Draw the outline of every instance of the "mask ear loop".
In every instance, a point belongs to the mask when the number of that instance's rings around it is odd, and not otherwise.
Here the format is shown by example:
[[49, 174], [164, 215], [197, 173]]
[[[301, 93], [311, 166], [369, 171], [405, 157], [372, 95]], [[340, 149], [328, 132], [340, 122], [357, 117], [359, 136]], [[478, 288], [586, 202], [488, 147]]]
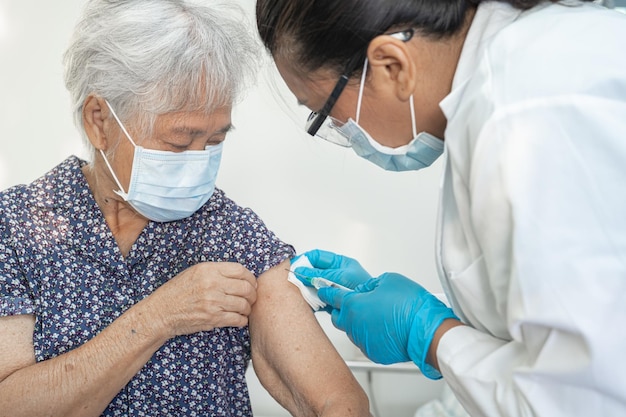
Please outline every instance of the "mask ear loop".
[[410, 106], [411, 118], [412, 128], [413, 138], [417, 137], [416, 121], [415, 114], [414, 103], [413, 94], [411, 94], [410, 99]]
[[[127, 194], [121, 184], [113, 170], [105, 154], [102, 149], [99, 150], [112, 176], [119, 188], [119, 190], [114, 192], [119, 195], [125, 199], [125, 195]], [[137, 147], [135, 143], [119, 119], [109, 102], [105, 98], [105, 103], [106, 103], [113, 116], [125, 135], [135, 148]]]
[[105, 102], [109, 108], [113, 116], [125, 135], [133, 145], [135, 147], [137, 146], [116, 114], [112, 107], [106, 99], [105, 98]]
[[364, 86], [366, 78], [367, 71], [368, 65], [368, 60], [369, 59], [365, 58], [364, 64], [360, 86], [357, 104], [356, 115], [356, 120], [355, 120], [357, 124], [359, 123], [361, 107], [363, 94], [364, 90]]
[[120, 182], [114, 172], [105, 154], [101, 148], [100, 150], [99, 150], [112, 176], [119, 188], [118, 192], [114, 190], [114, 192], [124, 198], [124, 195], [128, 195], [127, 194], [124, 190]]
[[[369, 59], [365, 58], [360, 85], [359, 93], [358, 97], [356, 113], [356, 122], [358, 125], [360, 118], [360, 114], [364, 90], [364, 86], [366, 78], [368, 66], [368, 60]], [[410, 106], [411, 120], [413, 138], [417, 137], [416, 120], [415, 116], [414, 101], [413, 94], [411, 94], [409, 102]]]

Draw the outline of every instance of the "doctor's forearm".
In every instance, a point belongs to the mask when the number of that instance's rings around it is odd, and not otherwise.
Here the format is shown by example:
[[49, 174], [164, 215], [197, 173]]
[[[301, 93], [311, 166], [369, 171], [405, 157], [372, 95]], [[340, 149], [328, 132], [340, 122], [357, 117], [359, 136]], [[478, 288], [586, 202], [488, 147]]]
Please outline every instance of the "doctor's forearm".
[[452, 319], [445, 319], [436, 331], [432, 341], [430, 345], [429, 350], [427, 356], [427, 362], [439, 371], [440, 370], [438, 361], [437, 356], [437, 349], [439, 345], [439, 342], [445, 333], [451, 329], [458, 326], [462, 326], [464, 324], [458, 320]]
[[115, 396], [145, 364], [153, 354], [168, 338], [148, 319], [145, 300], [129, 310], [93, 339], [78, 348], [52, 359], [40, 362], [14, 372], [0, 383], [0, 417], [39, 416], [99, 416]]

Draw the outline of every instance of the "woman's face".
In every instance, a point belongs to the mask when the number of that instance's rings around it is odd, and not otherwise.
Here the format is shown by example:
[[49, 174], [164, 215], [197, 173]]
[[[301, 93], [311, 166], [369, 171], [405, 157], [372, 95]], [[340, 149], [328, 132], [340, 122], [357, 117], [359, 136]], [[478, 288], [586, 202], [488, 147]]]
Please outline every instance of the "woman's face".
[[[175, 152], [181, 152], [189, 150], [204, 150], [206, 146], [219, 144], [224, 141], [228, 132], [232, 128], [231, 119], [231, 106], [224, 106], [209, 114], [199, 111], [185, 111], [169, 113], [157, 116], [154, 125], [151, 135], [147, 136], [137, 127], [137, 123], [132, 120], [127, 121], [124, 126], [136, 145], [148, 149]], [[108, 117], [105, 123], [105, 129], [108, 130], [107, 137], [113, 137], [108, 158], [113, 169], [125, 190], [128, 190], [134, 155], [134, 146], [126, 137], [121, 128], [113, 117]]]
[[145, 137], [141, 132], [133, 131], [133, 124], [132, 120], [126, 127], [136, 144], [148, 149], [176, 152], [181, 152], [191, 150], [202, 150], [207, 146], [216, 145], [225, 140], [226, 134], [231, 128], [231, 106], [222, 107], [211, 113], [207, 113], [200, 111], [182, 111], [163, 114], [156, 117], [152, 134]]
[[[391, 147], [398, 147], [406, 144], [413, 139], [411, 124], [410, 106], [408, 101], [401, 101], [391, 92], [380, 89], [367, 80], [364, 87], [359, 123], [375, 139], [383, 145]], [[320, 70], [305, 77], [295, 71], [290, 64], [280, 59], [276, 59], [276, 66], [281, 76], [290, 90], [296, 97], [300, 105], [304, 105], [312, 111], [318, 112], [323, 107], [340, 77], [329, 71]], [[334, 118], [342, 122], [346, 122], [350, 119], [356, 120], [357, 105], [360, 83], [360, 79], [350, 81], [339, 97], [330, 114]]]

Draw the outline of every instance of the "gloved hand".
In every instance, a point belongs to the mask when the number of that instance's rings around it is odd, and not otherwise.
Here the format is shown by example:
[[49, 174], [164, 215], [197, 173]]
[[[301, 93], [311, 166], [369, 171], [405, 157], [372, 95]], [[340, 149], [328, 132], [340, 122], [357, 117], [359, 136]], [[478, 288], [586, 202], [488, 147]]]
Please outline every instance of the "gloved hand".
[[319, 298], [331, 307], [332, 323], [339, 329], [345, 331], [354, 344], [358, 346], [365, 355], [375, 362], [383, 364], [390, 364], [412, 360], [422, 371], [424, 375], [431, 379], [441, 378], [441, 374], [433, 367], [426, 363], [427, 354], [436, 330], [445, 319], [456, 318], [453, 311], [417, 283], [399, 274], [393, 273], [385, 273], [378, 278], [374, 278], [356, 287], [352, 292], [330, 287], [322, 288], [318, 291]]
[[[345, 287], [353, 289], [371, 279], [371, 275], [354, 259], [323, 250], [316, 249], [311, 251], [306, 252], [292, 259], [291, 264], [301, 257], [306, 256], [313, 268], [301, 267], [297, 267], [294, 271], [298, 275], [312, 278], [321, 277], [337, 283]], [[311, 284], [300, 279], [305, 284], [311, 286]]]

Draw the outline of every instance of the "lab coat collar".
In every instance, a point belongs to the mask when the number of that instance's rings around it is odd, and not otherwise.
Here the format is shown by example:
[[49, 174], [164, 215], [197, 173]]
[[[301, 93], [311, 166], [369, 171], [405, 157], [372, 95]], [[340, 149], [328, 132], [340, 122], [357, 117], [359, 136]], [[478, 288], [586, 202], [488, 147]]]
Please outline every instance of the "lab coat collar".
[[440, 107], [449, 121], [453, 117], [462, 99], [465, 87], [473, 74], [488, 45], [496, 34], [518, 18], [522, 12], [507, 3], [494, 1], [480, 3], [477, 10], [465, 40], [453, 80], [451, 92], [440, 102]]

